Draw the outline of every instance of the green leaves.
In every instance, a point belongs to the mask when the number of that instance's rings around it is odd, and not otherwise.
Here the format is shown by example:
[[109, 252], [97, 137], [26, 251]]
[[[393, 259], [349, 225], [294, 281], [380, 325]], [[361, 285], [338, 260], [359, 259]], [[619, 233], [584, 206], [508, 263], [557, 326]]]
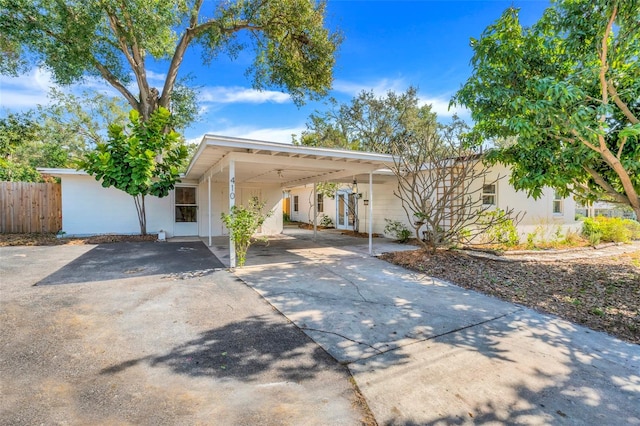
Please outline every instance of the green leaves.
[[[104, 187], [114, 187], [142, 200], [146, 194], [165, 198], [179, 180], [179, 170], [183, 165], [187, 156], [187, 149], [183, 146], [179, 135], [168, 127], [172, 119], [170, 112], [162, 107], [151, 114], [147, 121], [143, 121], [141, 115], [133, 109], [129, 114], [130, 124], [125, 128], [117, 124], [109, 125], [108, 141], [97, 145], [96, 149], [88, 153], [79, 166], [98, 180], [101, 180]], [[141, 229], [144, 233], [142, 220], [145, 216], [139, 211], [141, 218]]]
[[[251, 48], [255, 53], [253, 63], [247, 67], [246, 74], [252, 77], [254, 88], [276, 87], [289, 92], [296, 104], [302, 104], [306, 98], [315, 99], [325, 96], [332, 83], [336, 49], [341, 39], [340, 35], [325, 28], [325, 3], [312, 0], [283, 0], [279, 1], [245, 0], [214, 2], [175, 0], [66, 0], [0, 0], [0, 72], [14, 75], [25, 71], [27, 66], [42, 66], [51, 72], [55, 83], [70, 84], [88, 76], [103, 78], [136, 110], [145, 118], [160, 105], [174, 112], [173, 126], [183, 128], [196, 118], [198, 109], [195, 104], [196, 92], [177, 79], [180, 67], [191, 44], [199, 42], [205, 63], [209, 63], [224, 52], [234, 60], [242, 49]], [[155, 66], [166, 64], [165, 81], [156, 88], [149, 82], [146, 64], [151, 56]], [[138, 86], [134, 89], [129, 85], [133, 81]], [[247, 37], [240, 37], [240, 32], [247, 32]]]
[[235, 244], [235, 248], [237, 257], [237, 266], [240, 267], [244, 266], [246, 259], [246, 254], [251, 243], [251, 239], [253, 235], [262, 225], [266, 219], [273, 214], [272, 210], [266, 213], [261, 212], [267, 203], [261, 201], [256, 197], [252, 197], [249, 201], [247, 206], [237, 205], [233, 205], [229, 214], [222, 213], [221, 218]]
[[[598, 199], [603, 197], [630, 204], [640, 216], [640, 187], [635, 169], [640, 161], [638, 119], [640, 115], [640, 35], [640, 1], [578, 0], [561, 0], [546, 10], [541, 19], [530, 28], [521, 27], [517, 9], [510, 8], [476, 40], [472, 40], [474, 69], [471, 77], [454, 97], [452, 103], [468, 106], [476, 123], [474, 131], [484, 139], [518, 137], [515, 145], [499, 149], [489, 155], [491, 161], [509, 164], [513, 169], [512, 182], [517, 189], [526, 189], [531, 195], [539, 195], [543, 186], [551, 186], [562, 191], [571, 191], [584, 198]], [[615, 25], [607, 27], [612, 16]]]

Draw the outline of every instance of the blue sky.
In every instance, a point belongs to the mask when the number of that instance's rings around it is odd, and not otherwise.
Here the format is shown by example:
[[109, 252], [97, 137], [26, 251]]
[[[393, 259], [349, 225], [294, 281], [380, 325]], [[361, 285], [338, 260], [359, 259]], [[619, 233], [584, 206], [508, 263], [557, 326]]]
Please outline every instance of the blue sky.
[[[449, 99], [469, 77], [471, 69], [469, 64], [472, 54], [468, 39], [479, 37], [484, 28], [496, 20], [506, 8], [512, 5], [521, 9], [521, 21], [525, 26], [536, 22], [550, 2], [546, 0], [472, 0], [356, 1], [328, 0], [327, 23], [332, 28], [338, 28], [345, 37], [339, 50], [334, 75], [335, 79], [331, 95], [341, 102], [347, 102], [362, 90], [371, 90], [382, 96], [389, 90], [403, 91], [411, 85], [418, 87], [421, 101], [432, 104], [443, 122], [454, 112], [447, 110]], [[246, 53], [233, 62], [223, 56], [209, 66], [202, 65], [199, 54], [194, 48], [187, 55], [180, 74], [192, 73], [199, 90], [202, 113], [201, 120], [185, 130], [185, 137], [191, 141], [199, 141], [204, 133], [210, 133], [280, 142], [291, 142], [291, 134], [298, 134], [304, 129], [307, 118], [314, 110], [325, 110], [324, 102], [310, 102], [300, 108], [294, 105], [288, 95], [275, 89], [261, 92], [252, 90], [244, 72], [251, 60]], [[36, 69], [18, 79], [0, 76], [0, 114], [28, 109], [47, 101], [47, 91], [51, 85], [50, 77], [45, 70]], [[151, 83], [160, 86], [166, 68], [160, 63], [150, 66]], [[110, 91], [100, 81], [90, 80], [83, 83], [97, 90]], [[458, 110], [459, 115], [468, 120], [468, 111]], [[80, 87], [76, 86], [66, 90], [78, 91]]]

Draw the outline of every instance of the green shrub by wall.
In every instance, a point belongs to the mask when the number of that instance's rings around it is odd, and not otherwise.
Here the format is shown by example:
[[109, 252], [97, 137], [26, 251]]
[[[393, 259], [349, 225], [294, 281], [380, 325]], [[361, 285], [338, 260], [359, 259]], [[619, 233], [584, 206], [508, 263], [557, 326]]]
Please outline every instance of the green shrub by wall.
[[599, 217], [593, 218], [585, 218], [583, 224], [582, 233], [591, 243], [596, 244], [600, 242], [622, 242], [624, 243], [640, 239], [640, 223], [630, 219]]

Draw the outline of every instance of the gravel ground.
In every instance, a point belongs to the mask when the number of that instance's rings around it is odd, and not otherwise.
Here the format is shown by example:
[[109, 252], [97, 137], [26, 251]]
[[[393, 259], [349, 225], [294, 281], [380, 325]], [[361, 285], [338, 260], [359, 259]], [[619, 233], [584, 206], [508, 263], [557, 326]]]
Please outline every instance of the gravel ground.
[[626, 253], [609, 253], [592, 250], [581, 255], [574, 255], [569, 251], [546, 260], [541, 256], [509, 256], [509, 260], [490, 256], [482, 257], [455, 251], [440, 251], [433, 255], [418, 250], [414, 251], [387, 253], [381, 256], [384, 260], [451, 282], [460, 286], [491, 295], [581, 324], [593, 329], [606, 332], [628, 342], [640, 344], [640, 250]]

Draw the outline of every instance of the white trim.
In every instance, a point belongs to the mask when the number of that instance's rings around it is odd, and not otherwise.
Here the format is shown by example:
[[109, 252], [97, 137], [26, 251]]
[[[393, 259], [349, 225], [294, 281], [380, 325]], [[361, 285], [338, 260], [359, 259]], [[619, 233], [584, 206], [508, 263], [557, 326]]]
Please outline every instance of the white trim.
[[[235, 205], [236, 190], [237, 190], [235, 182], [235, 163], [234, 159], [229, 161], [228, 170], [229, 176], [228, 180], [229, 188], [229, 210], [228, 214], [231, 214], [232, 209]], [[235, 242], [233, 238], [233, 233], [229, 229], [229, 262], [230, 268], [236, 268], [236, 260]]]
[[369, 221], [368, 227], [369, 229], [369, 255], [373, 257], [373, 235], [372, 237], [373, 231], [373, 173], [369, 173], [369, 215], [368, 221]]
[[86, 171], [82, 170], [71, 169], [65, 168], [36, 168], [36, 170], [42, 173], [54, 176], [73, 175], [90, 175]]

